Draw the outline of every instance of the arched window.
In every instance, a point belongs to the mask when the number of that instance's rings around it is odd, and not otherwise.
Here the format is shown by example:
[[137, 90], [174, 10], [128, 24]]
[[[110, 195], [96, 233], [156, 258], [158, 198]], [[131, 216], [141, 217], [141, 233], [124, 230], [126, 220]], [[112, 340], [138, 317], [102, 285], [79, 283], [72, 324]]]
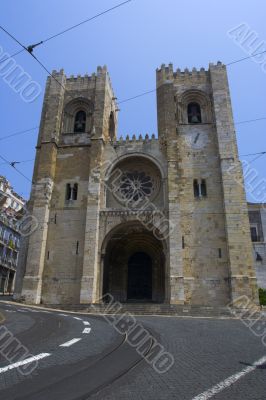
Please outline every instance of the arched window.
[[202, 122], [201, 113], [201, 109], [199, 104], [195, 102], [190, 102], [187, 107], [188, 123], [200, 123]]
[[78, 111], [75, 116], [74, 127], [74, 132], [77, 133], [84, 133], [86, 128], [86, 112], [84, 111]]
[[115, 134], [115, 125], [114, 114], [112, 111], [109, 118], [109, 136], [111, 140], [114, 138]]

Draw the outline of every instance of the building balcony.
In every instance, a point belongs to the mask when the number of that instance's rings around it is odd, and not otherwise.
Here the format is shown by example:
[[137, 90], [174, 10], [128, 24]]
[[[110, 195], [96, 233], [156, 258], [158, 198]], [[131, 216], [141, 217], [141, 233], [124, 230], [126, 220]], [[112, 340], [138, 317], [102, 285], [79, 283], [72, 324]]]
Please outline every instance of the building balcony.
[[4, 256], [0, 256], [0, 265], [5, 267], [9, 269], [16, 270], [17, 264], [17, 260], [15, 260], [15, 259]]
[[14, 252], [18, 252], [20, 247], [20, 245], [13, 242], [12, 240], [6, 239], [0, 236], [0, 243], [4, 246], [10, 249], [16, 251]]

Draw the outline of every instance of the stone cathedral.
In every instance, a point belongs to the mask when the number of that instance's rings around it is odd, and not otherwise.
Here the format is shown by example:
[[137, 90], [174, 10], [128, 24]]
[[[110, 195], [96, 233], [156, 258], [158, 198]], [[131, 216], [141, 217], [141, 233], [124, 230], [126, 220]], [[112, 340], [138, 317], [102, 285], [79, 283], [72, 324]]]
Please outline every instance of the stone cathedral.
[[100, 67], [92, 75], [66, 77], [63, 70], [56, 72], [47, 81], [40, 126], [29, 209], [38, 222], [37, 228], [28, 240], [20, 295], [29, 303], [62, 304], [88, 304], [101, 302], [102, 295], [109, 293], [120, 302], [181, 304], [211, 306], [223, 306], [244, 294], [257, 303], [257, 288], [242, 171], [237, 148], [226, 69], [223, 63], [209, 64], [209, 69], [174, 70], [172, 63], [156, 70], [157, 90], [158, 135], [117, 138], [117, 102], [106, 67]]

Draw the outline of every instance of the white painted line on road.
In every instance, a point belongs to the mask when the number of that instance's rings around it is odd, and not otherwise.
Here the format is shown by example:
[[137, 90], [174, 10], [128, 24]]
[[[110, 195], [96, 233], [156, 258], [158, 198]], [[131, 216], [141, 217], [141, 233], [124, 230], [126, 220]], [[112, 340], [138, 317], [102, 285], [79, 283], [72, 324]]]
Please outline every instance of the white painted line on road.
[[50, 311], [40, 310], [41, 311], [37, 311], [40, 312], [50, 314], [52, 313]]
[[21, 309], [26, 311], [33, 312], [39, 312], [34, 310], [33, 310], [30, 308], [23, 308]]
[[86, 325], [90, 325], [90, 322], [86, 321], [83, 321], [83, 324]]
[[74, 344], [81, 340], [81, 338], [75, 338], [71, 340], [60, 345], [60, 347], [69, 347]]
[[61, 313], [58, 315], [68, 317], [69, 315]]
[[233, 375], [221, 382], [216, 385], [210, 389], [200, 394], [192, 399], [193, 400], [205, 400], [209, 399], [220, 392], [229, 387], [243, 377], [248, 374], [254, 371], [259, 366], [263, 365], [266, 361], [266, 356], [264, 356], [253, 364], [253, 365], [248, 367], [244, 369], [240, 372]]
[[45, 358], [51, 355], [50, 353], [41, 353], [41, 354], [34, 356], [31, 357], [22, 361], [20, 361], [2, 368], [0, 368], [0, 373], [2, 373], [6, 372], [15, 368], [17, 368], [23, 365], [25, 365], [32, 362]]
[[11, 310], [5, 310], [5, 312], [14, 313], [17, 311]]
[[24, 313], [28, 311], [21, 309], [19, 309], [16, 311]]
[[85, 328], [82, 333], [84, 333], [89, 334], [91, 330], [90, 326], [89, 328]]
[[82, 319], [78, 317], [73, 317], [74, 319], [79, 320], [81, 321]]

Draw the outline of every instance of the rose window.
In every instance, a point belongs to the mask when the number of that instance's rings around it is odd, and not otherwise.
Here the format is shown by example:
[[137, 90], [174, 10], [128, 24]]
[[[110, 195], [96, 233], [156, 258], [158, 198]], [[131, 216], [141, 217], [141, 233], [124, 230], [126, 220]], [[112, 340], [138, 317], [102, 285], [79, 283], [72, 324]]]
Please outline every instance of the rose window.
[[119, 186], [117, 194], [120, 200], [122, 201], [139, 202], [152, 195], [154, 191], [155, 186], [153, 177], [145, 174], [145, 172], [132, 171], [134, 172], [127, 172], [123, 173], [120, 179]]

